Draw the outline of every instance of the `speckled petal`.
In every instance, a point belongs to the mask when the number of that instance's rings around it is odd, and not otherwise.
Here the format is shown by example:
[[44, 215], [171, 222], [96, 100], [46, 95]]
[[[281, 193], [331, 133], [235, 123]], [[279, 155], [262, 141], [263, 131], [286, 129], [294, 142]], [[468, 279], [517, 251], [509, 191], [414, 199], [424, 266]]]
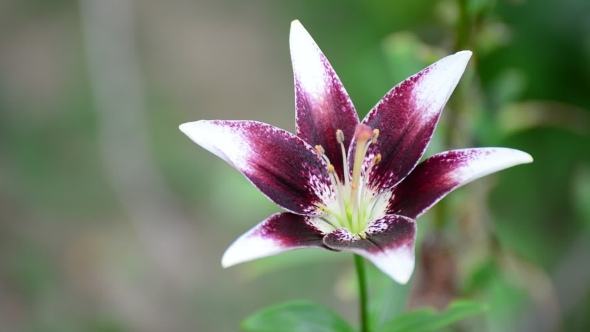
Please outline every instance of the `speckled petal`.
[[414, 220], [403, 216], [395, 215], [387, 215], [371, 222], [366, 233], [366, 238], [354, 237], [347, 229], [341, 228], [333, 231], [324, 238], [324, 243], [329, 247], [336, 250], [349, 251], [362, 256], [371, 261], [377, 267], [397, 282], [403, 284], [407, 283], [411, 276], [415, 265], [414, 248], [416, 233], [416, 225]]
[[529, 163], [533, 161], [530, 155], [522, 151], [506, 148], [480, 148], [448, 151], [432, 156], [416, 167], [411, 174], [400, 183], [393, 191], [388, 208], [388, 213], [393, 213], [403, 215], [413, 219], [417, 218], [453, 190], [467, 183], [491, 173], [524, 163]]
[[311, 37], [299, 21], [293, 21], [291, 27], [290, 44], [294, 75], [295, 85], [297, 135], [312, 146], [321, 145], [325, 150], [326, 155], [334, 166], [339, 177], [343, 180], [343, 160], [340, 146], [336, 139], [336, 130], [341, 129], [344, 134], [345, 149], [347, 150], [353, 136], [355, 127], [359, 122], [357, 114], [344, 87], [328, 61]]
[[309, 215], [323, 214], [315, 204], [323, 204], [327, 206], [335, 201], [335, 194], [330, 181], [325, 161], [319, 156], [313, 148], [299, 138], [285, 131], [263, 123], [250, 121], [224, 121], [220, 120], [208, 121], [202, 120], [181, 125], [180, 129], [196, 143], [225, 160], [241, 172], [262, 192], [274, 202], [285, 209], [298, 214]]
[[229, 267], [244, 262], [273, 255], [294, 249], [315, 247], [320, 248], [326, 248], [322, 241], [325, 233], [334, 229], [330, 226], [325, 224], [312, 217], [298, 215], [290, 213], [278, 213], [273, 215], [250, 230], [235, 241], [226, 251], [222, 259], [222, 267]]
[[471, 55], [470, 51], [463, 51], [444, 58], [404, 81], [389, 91], [381, 101], [375, 106], [362, 122], [374, 129], [379, 129], [380, 133], [377, 143], [372, 145], [365, 160], [364, 170], [371, 163], [374, 155], [381, 153], [381, 162], [372, 169], [369, 180], [369, 186], [375, 190], [381, 192], [394, 186], [409, 174], [418, 163], [429, 143], [441, 113], [464, 71]]

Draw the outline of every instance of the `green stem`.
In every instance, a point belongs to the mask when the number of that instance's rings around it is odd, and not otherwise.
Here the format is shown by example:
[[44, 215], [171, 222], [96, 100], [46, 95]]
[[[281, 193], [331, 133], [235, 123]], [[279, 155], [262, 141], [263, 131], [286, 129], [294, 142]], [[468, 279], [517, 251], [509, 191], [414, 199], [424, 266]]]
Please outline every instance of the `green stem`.
[[354, 258], [358, 279], [359, 290], [360, 310], [361, 332], [369, 332], [368, 309], [367, 292], [367, 288], [365, 267], [364, 260], [361, 256], [354, 254]]

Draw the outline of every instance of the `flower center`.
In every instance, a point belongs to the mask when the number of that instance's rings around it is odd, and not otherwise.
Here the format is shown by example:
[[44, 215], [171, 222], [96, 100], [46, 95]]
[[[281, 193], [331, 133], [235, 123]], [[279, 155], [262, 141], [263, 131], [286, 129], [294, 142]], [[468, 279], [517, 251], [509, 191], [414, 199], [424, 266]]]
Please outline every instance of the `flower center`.
[[344, 179], [340, 179], [329, 159], [325, 154], [323, 147], [319, 145], [315, 146], [317, 153], [325, 160], [328, 165], [328, 171], [333, 188], [335, 188], [338, 208], [333, 209], [323, 206], [319, 207], [328, 214], [322, 219], [334, 227], [337, 228], [345, 227], [352, 233], [359, 236], [363, 236], [369, 220], [373, 198], [372, 194], [367, 193], [368, 178], [373, 166], [379, 163], [381, 159], [381, 154], [375, 155], [369, 166], [365, 171], [362, 180], [361, 176], [363, 164], [370, 145], [376, 143], [379, 133], [379, 129], [371, 129], [368, 125], [361, 124], [356, 127], [354, 139], [356, 140], [356, 148], [353, 163], [352, 176], [349, 170], [346, 151], [344, 145], [344, 135], [342, 130], [337, 130], [336, 135], [337, 141], [340, 145], [342, 154]]

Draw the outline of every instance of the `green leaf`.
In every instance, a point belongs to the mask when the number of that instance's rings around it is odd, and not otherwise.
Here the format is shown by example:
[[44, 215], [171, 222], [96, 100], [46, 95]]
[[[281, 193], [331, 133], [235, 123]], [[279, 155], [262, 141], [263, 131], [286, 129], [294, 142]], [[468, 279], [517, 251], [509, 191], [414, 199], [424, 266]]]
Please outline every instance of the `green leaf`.
[[450, 306], [447, 311], [438, 313], [431, 309], [424, 309], [416, 311], [400, 316], [384, 325], [377, 332], [424, 332], [442, 328], [467, 317], [482, 313], [488, 308], [483, 304], [471, 301], [462, 300], [453, 302]]
[[307, 301], [294, 301], [281, 304], [261, 310], [248, 318], [242, 322], [242, 328], [247, 331], [254, 332], [350, 332], [354, 331], [351, 327], [345, 320], [328, 308], [320, 304]]

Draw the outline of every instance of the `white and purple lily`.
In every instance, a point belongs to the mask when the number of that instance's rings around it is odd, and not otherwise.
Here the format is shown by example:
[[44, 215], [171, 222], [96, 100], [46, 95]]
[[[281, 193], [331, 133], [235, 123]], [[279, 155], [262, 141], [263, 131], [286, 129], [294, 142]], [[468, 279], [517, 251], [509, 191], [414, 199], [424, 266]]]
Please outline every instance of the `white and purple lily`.
[[465, 51], [443, 58], [390, 90], [360, 124], [356, 111], [336, 73], [309, 34], [297, 20], [291, 24], [290, 44], [295, 82], [297, 136], [264, 123], [249, 121], [204, 120], [182, 124], [179, 128], [196, 143], [223, 159], [238, 170], [272, 201], [288, 211], [272, 215], [236, 240], [225, 252], [221, 263], [225, 267], [295, 249], [312, 247], [352, 252], [368, 259], [393, 279], [402, 284], [408, 281], [414, 269], [414, 247], [416, 235], [416, 219], [451, 191], [477, 178], [519, 164], [533, 162], [530, 154], [507, 148], [489, 148], [454, 150], [437, 154], [418, 164], [431, 138], [443, 108], [466, 68], [471, 52]]

